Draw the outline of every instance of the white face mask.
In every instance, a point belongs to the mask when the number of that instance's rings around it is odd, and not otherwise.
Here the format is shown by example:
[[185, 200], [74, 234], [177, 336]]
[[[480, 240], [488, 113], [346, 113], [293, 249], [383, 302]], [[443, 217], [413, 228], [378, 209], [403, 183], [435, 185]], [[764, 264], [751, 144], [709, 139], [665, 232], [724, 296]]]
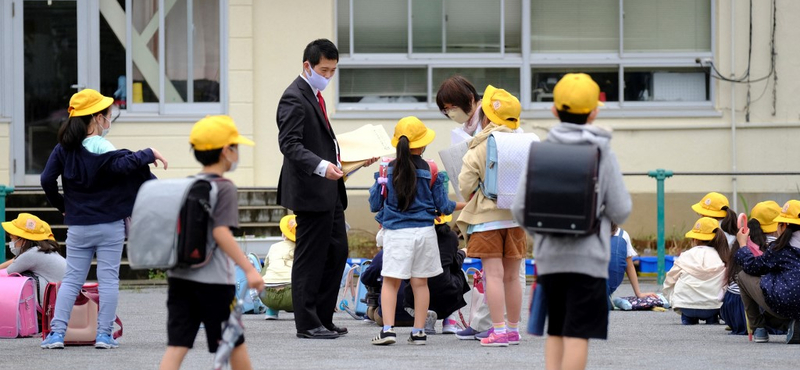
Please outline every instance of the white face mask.
[[450, 119], [459, 124], [463, 124], [469, 120], [469, 115], [464, 112], [461, 108], [457, 107], [456, 107], [449, 110], [448, 114], [447, 114]]
[[[232, 160], [228, 158], [227, 154], [225, 157], [231, 164], [230, 168], [229, 168], [228, 172], [232, 172], [236, 170], [238, 166], [238, 159], [235, 161]], [[233, 149], [231, 150], [235, 150], [237, 149]]]
[[13, 240], [9, 242], [9, 248], [14, 256], [18, 256], [21, 250], [21, 248], [16, 246], [16, 241], [13, 241]]
[[330, 79], [326, 78], [323, 76], [316, 73], [313, 68], [309, 68], [310, 74], [307, 71], [306, 76], [308, 81], [311, 86], [321, 91], [323, 91], [329, 83]]
[[108, 121], [108, 128], [102, 127], [104, 126], [100, 123], [98, 123], [99, 126], [101, 130], [100, 136], [102, 137], [106, 137], [110, 130], [110, 126], [111, 122], [105, 115], [101, 115], [101, 116], [104, 120]]

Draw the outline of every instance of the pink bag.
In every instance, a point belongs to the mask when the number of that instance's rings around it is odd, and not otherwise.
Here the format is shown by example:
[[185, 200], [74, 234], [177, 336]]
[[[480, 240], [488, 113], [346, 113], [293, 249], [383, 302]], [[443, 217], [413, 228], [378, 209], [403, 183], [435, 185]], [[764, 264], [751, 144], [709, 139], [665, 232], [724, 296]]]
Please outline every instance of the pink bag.
[[27, 277], [15, 276], [11, 275], [0, 278], [0, 338], [6, 338], [27, 337], [32, 336], [38, 333], [37, 316], [36, 292], [33, 279]]

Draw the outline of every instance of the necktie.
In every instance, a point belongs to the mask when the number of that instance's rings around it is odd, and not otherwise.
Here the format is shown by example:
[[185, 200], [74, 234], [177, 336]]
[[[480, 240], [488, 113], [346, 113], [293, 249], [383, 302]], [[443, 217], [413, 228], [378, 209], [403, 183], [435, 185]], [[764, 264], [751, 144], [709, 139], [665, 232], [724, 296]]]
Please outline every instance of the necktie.
[[317, 94], [318, 102], [325, 118], [329, 130], [331, 130], [330, 122], [329, 122], [326, 109], [326, 105], [323, 97], [320, 91], [319, 93], [319, 90]]

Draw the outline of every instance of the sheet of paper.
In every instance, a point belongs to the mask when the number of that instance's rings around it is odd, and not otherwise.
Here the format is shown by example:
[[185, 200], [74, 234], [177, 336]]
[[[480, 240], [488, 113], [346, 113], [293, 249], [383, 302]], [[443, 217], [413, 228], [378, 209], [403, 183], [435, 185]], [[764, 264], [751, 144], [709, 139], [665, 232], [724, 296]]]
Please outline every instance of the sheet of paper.
[[337, 135], [337, 139], [341, 150], [340, 156], [343, 163], [348, 162], [360, 162], [372, 158], [390, 155], [395, 153], [395, 149], [391, 144], [390, 138], [383, 126], [367, 124], [355, 130]]
[[460, 202], [465, 201], [461, 195], [459, 190], [458, 177], [462, 167], [464, 154], [469, 150], [469, 141], [467, 140], [459, 143], [447, 149], [439, 151], [439, 154], [446, 171], [448, 175], [449, 181], [455, 191], [456, 197]]
[[472, 136], [465, 132], [461, 126], [452, 129], [451, 132], [451, 144], [454, 145], [460, 143], [464, 141], [472, 140]]

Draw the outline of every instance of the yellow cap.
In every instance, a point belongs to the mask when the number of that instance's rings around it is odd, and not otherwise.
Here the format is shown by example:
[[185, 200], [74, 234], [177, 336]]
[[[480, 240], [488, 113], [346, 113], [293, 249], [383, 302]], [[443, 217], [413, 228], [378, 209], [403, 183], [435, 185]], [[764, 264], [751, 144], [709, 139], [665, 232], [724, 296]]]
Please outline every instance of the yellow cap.
[[780, 215], [774, 219], [775, 222], [782, 223], [788, 223], [800, 225], [800, 201], [796, 200], [789, 200], [783, 205], [782, 211]]
[[452, 214], [448, 215], [442, 215], [440, 214], [437, 220], [436, 218], [434, 224], [437, 225], [446, 224], [452, 221]]
[[253, 146], [254, 142], [251, 140], [239, 135], [238, 129], [231, 117], [224, 115], [218, 115], [216, 116], [207, 116], [196, 123], [192, 129], [189, 140], [195, 150], [204, 151], [219, 149], [232, 144], [241, 144]]
[[715, 235], [715, 231], [719, 228], [719, 222], [715, 219], [708, 217], [701, 217], [695, 224], [692, 230], [691, 230], [685, 234], [686, 238], [708, 241], [713, 239]]
[[553, 92], [554, 103], [557, 110], [574, 114], [588, 114], [598, 107], [605, 105], [599, 101], [600, 95], [600, 89], [598, 85], [589, 75], [582, 73], [570, 73], [563, 76], [559, 82], [555, 85]]
[[771, 200], [757, 203], [752, 209], [750, 218], [758, 220], [764, 233], [771, 233], [776, 231], [778, 222], [773, 220], [781, 214], [781, 208], [779, 204]]
[[2, 223], [3, 229], [10, 234], [21, 238], [34, 241], [51, 240], [55, 240], [52, 234], [49, 224], [43, 221], [34, 215], [27, 213], [20, 213], [15, 220]]
[[414, 149], [424, 147], [431, 143], [435, 137], [435, 132], [425, 126], [423, 122], [414, 116], [408, 116], [399, 120], [395, 127], [394, 134], [391, 142], [394, 147], [397, 147], [399, 140], [402, 136], [406, 136], [409, 141], [409, 148]]
[[496, 88], [489, 84], [485, 89], [481, 104], [483, 112], [490, 121], [496, 124], [506, 126], [512, 129], [517, 129], [520, 123], [521, 105], [517, 98], [505, 90]]
[[294, 242], [296, 241], [296, 215], [292, 214], [293, 215], [288, 215], [283, 217], [280, 221], [279, 225], [280, 229], [285, 237], [290, 240]]
[[729, 207], [729, 200], [723, 195], [716, 192], [711, 192], [704, 196], [701, 201], [691, 206], [692, 209], [699, 214], [704, 216], [721, 218], [726, 216], [727, 212], [722, 207]]
[[68, 108], [69, 116], [70, 117], [84, 116], [94, 114], [105, 110], [113, 104], [114, 99], [110, 97], [105, 97], [97, 91], [92, 89], [85, 89], [76, 93], [71, 97]]

